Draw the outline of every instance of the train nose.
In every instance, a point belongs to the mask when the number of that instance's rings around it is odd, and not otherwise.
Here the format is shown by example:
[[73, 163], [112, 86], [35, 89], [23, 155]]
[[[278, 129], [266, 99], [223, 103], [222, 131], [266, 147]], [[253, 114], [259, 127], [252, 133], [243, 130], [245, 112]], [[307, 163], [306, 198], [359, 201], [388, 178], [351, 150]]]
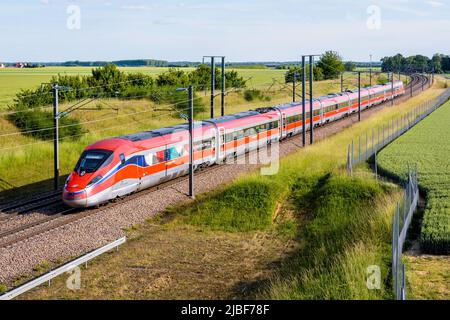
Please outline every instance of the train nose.
[[63, 197], [63, 202], [72, 207], [86, 207], [87, 205], [87, 200], [86, 191], [84, 190], [77, 191], [75, 192], [71, 192], [65, 189], [64, 188]]

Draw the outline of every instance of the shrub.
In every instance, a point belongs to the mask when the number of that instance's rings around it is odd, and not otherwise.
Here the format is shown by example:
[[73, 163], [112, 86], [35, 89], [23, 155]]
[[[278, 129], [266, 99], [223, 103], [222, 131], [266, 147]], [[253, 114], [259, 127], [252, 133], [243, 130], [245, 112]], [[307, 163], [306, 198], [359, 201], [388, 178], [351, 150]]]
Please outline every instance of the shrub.
[[0, 283], [0, 293], [3, 293], [7, 291], [7, 286], [3, 284]]
[[247, 101], [253, 101], [257, 99], [260, 100], [265, 101], [269, 101], [271, 100], [270, 96], [266, 95], [259, 90], [255, 89], [249, 89], [244, 91], [244, 99]]
[[[44, 140], [50, 140], [54, 139], [53, 130], [53, 113], [37, 109], [32, 111], [29, 109], [22, 106], [15, 109], [16, 112], [8, 115], [8, 119], [25, 134]], [[59, 134], [60, 140], [72, 136], [74, 140], [84, 132], [80, 124], [79, 120], [68, 117], [60, 118], [59, 124], [60, 126]]]

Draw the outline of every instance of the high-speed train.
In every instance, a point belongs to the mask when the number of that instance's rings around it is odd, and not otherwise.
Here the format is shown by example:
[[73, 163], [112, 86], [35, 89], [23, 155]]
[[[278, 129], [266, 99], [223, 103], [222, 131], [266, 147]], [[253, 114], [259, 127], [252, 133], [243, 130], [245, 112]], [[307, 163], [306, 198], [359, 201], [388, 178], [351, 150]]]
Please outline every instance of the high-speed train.
[[[189, 165], [189, 129], [187, 124], [174, 126], [98, 141], [85, 149], [65, 184], [63, 192], [63, 202], [74, 207], [92, 207], [143, 189], [148, 188], [188, 173]], [[194, 168], [209, 166], [244, 153], [256, 148], [263, 143], [268, 143], [301, 133], [302, 129], [302, 103], [291, 103], [272, 107], [252, 110], [197, 122], [194, 131]], [[358, 111], [358, 89], [337, 94], [330, 94], [313, 100], [313, 126], [319, 126], [342, 118]], [[361, 89], [361, 110], [367, 109], [405, 93], [403, 81], [395, 81], [393, 85], [389, 83]], [[310, 127], [309, 100], [306, 104], [306, 128]]]

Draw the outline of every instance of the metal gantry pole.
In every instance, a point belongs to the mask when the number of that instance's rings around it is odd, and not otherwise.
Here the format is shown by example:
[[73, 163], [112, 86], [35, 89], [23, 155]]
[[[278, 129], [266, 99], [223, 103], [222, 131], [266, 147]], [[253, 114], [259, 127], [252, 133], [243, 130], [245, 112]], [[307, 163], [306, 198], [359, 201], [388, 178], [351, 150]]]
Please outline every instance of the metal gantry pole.
[[370, 54], [370, 67], [369, 71], [370, 77], [370, 86], [372, 86], [372, 54]]
[[297, 75], [294, 71], [293, 76], [293, 98], [292, 96], [293, 102], [296, 102], [296, 77]]
[[58, 190], [59, 186], [59, 87], [56, 83], [53, 87], [53, 108], [54, 136], [54, 190]]
[[343, 91], [343, 77], [344, 73], [342, 72], [341, 71], [340, 80], [341, 94]]
[[306, 77], [305, 60], [306, 56], [302, 56], [302, 142], [304, 147], [306, 144]]
[[214, 107], [215, 89], [215, 57], [211, 57], [211, 118], [214, 118]]
[[195, 198], [194, 189], [194, 118], [193, 95], [193, 89], [192, 85], [188, 87], [189, 105], [189, 151], [190, 149], [189, 158], [189, 196], [193, 199]]
[[225, 114], [225, 98], [226, 84], [225, 65], [225, 57], [222, 57], [222, 77], [221, 90], [222, 88], [221, 97], [221, 116], [224, 116]]
[[310, 55], [309, 60], [310, 67], [309, 70], [310, 76], [309, 74], [310, 86], [310, 144], [312, 145], [314, 141], [314, 125], [313, 106], [313, 73], [314, 55]]
[[358, 121], [361, 121], [361, 73], [359, 70], [358, 75]]
[[395, 105], [394, 104], [394, 72], [392, 72], [391, 81], [391, 106]]

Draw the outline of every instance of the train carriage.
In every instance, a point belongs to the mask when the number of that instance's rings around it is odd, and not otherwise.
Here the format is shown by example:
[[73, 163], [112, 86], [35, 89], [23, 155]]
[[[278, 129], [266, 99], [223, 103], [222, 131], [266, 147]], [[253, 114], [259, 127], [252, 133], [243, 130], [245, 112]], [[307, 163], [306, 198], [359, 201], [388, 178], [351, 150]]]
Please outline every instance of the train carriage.
[[[99, 141], [86, 148], [66, 182], [63, 192], [63, 201], [73, 207], [91, 207], [161, 183], [187, 173], [189, 168], [189, 129], [187, 124], [173, 126]], [[196, 122], [194, 128], [194, 169], [211, 165], [261, 147], [274, 141], [298, 134], [302, 131], [303, 117], [301, 102], [247, 111], [212, 119]], [[358, 90], [337, 94], [333, 94], [313, 99], [313, 125], [318, 126], [334, 121], [358, 111]], [[365, 88], [361, 90], [361, 110], [363, 110], [405, 93], [403, 82], [395, 81], [392, 88], [392, 83]], [[310, 129], [310, 101], [307, 99], [305, 109], [306, 129]]]

